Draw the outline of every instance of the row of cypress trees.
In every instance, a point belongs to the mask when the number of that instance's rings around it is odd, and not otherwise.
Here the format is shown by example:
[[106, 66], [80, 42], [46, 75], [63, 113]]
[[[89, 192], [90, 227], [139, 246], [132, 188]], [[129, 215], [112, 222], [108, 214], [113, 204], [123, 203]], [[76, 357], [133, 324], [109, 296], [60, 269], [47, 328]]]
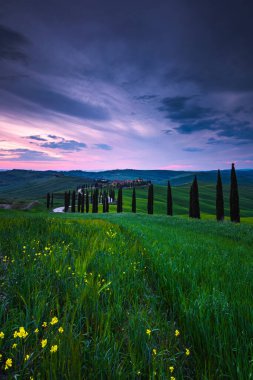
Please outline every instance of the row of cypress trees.
[[[230, 196], [230, 218], [232, 222], [240, 223], [239, 197], [237, 180], [234, 163], [232, 165], [231, 173]], [[198, 184], [197, 178], [195, 175], [190, 189], [189, 210], [189, 217], [200, 219], [200, 210]], [[224, 221], [224, 202], [222, 180], [220, 170], [218, 170], [216, 188], [216, 217], [217, 221]], [[78, 192], [77, 212], [89, 212], [89, 201], [90, 203], [89, 190]], [[76, 192], [72, 191], [72, 198], [70, 191], [65, 193], [65, 204], [64, 211], [67, 212], [70, 205], [70, 197], [71, 199], [71, 212], [76, 212]], [[153, 184], [150, 184], [148, 188], [147, 210], [148, 214], [153, 214], [154, 210], [154, 189]], [[168, 180], [167, 191], [167, 215], [172, 216], [173, 214], [173, 203], [171, 186]], [[101, 194], [99, 194], [99, 190], [96, 188], [92, 194], [91, 192], [92, 213], [98, 213], [98, 208], [99, 198], [101, 198]], [[111, 194], [104, 191], [102, 195], [103, 213], [109, 212], [109, 206], [108, 195], [111, 199]], [[120, 187], [118, 191], [117, 208], [117, 212], [119, 213], [123, 212], [123, 200], [122, 187]], [[132, 194], [132, 212], [136, 214], [136, 191], [134, 186]], [[47, 197], [47, 207], [49, 208], [53, 201], [53, 193], [50, 199], [50, 195], [48, 192]]]
[[[83, 212], [89, 213], [90, 209], [90, 198], [88, 190], [80, 192], [78, 192], [77, 199], [77, 211], [76, 208], [76, 192], [75, 190], [71, 192], [73, 193], [69, 192], [71, 191], [65, 192], [64, 199], [64, 212], [68, 212], [71, 202], [71, 212], [78, 212], [85, 213]], [[98, 189], [95, 189], [92, 194], [91, 200], [92, 212], [93, 213], [98, 213], [99, 196], [99, 192]], [[109, 206], [108, 195], [106, 191], [104, 191], [102, 196], [103, 212], [109, 212]]]
[[[237, 179], [234, 164], [233, 162], [231, 172], [230, 197], [230, 218], [232, 222], [239, 223], [240, 219], [239, 196]], [[190, 190], [189, 213], [189, 217], [194, 218], [200, 219], [200, 214], [199, 195], [197, 177], [195, 176], [192, 183]], [[221, 174], [219, 169], [217, 174], [216, 195], [216, 217], [217, 221], [224, 221], [224, 203], [223, 190]], [[153, 184], [151, 184], [148, 189], [148, 193], [147, 210], [148, 214], [153, 214], [154, 197], [154, 193]], [[171, 216], [173, 215], [173, 211], [172, 192], [170, 183], [168, 180], [167, 191], [167, 215]], [[134, 187], [132, 195], [132, 212], [136, 214], [136, 193]], [[122, 188], [121, 191], [121, 211], [116, 210], [122, 213]]]
[[54, 204], [54, 195], [53, 193], [49, 194], [51, 193], [47, 193], [47, 198], [46, 196], [47, 200], [46, 201], [47, 205], [47, 209], [51, 208], [50, 207], [52, 208]]

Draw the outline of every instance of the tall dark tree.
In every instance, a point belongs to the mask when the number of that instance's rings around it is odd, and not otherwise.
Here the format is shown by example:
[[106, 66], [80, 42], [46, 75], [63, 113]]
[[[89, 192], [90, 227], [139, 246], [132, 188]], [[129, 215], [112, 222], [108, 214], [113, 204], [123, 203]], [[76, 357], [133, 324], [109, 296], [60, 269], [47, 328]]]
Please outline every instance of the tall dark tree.
[[78, 212], [81, 212], [81, 202], [82, 196], [81, 192], [78, 192]]
[[199, 198], [198, 185], [197, 178], [195, 175], [193, 182], [191, 186], [190, 193], [190, 203], [189, 212], [189, 216], [193, 218], [197, 218], [200, 219], [200, 213]]
[[173, 208], [172, 197], [172, 193], [171, 188], [170, 181], [168, 181], [167, 188], [167, 215], [168, 215], [172, 216], [173, 214]]
[[72, 193], [72, 199], [71, 208], [71, 212], [75, 212], [75, 207], [76, 197], [76, 193], [74, 190]]
[[109, 201], [108, 197], [109, 197], [108, 193], [106, 193], [106, 201], [105, 199], [106, 207], [106, 211], [108, 214], [109, 210]]
[[234, 163], [232, 163], [231, 174], [230, 194], [230, 217], [231, 221], [236, 223], [240, 223], [240, 217], [239, 198], [238, 186], [235, 168]]
[[50, 193], [47, 193], [47, 209], [51, 208], [50, 207]]
[[122, 188], [121, 186], [118, 190], [117, 208], [117, 213], [121, 213], [123, 210], [123, 199]]
[[55, 194], [51, 193], [51, 208], [53, 208], [54, 204], [54, 195]]
[[134, 186], [132, 194], [132, 212], [135, 213], [136, 213], [136, 191]]
[[81, 196], [81, 212], [84, 213], [84, 209], [85, 201], [84, 189], [82, 189]]
[[64, 212], [67, 212], [68, 210], [68, 194], [66, 191], [64, 194]]
[[148, 188], [148, 197], [147, 210], [148, 214], [153, 214], [153, 210], [154, 196], [153, 184], [150, 184]]
[[86, 203], [86, 213], [89, 213], [89, 193], [87, 189], [86, 191], [86, 199], [85, 197]]
[[105, 189], [102, 195], [102, 201], [103, 209], [103, 213], [106, 213], [107, 211], [107, 206], [106, 202], [107, 196]]
[[94, 193], [93, 191], [92, 204], [92, 213], [98, 213], [98, 196], [99, 196], [98, 192], [98, 188], [95, 188]]
[[219, 169], [217, 175], [216, 194], [216, 217], [217, 221], [223, 221], [224, 219], [224, 206], [223, 189], [221, 175], [220, 171]]

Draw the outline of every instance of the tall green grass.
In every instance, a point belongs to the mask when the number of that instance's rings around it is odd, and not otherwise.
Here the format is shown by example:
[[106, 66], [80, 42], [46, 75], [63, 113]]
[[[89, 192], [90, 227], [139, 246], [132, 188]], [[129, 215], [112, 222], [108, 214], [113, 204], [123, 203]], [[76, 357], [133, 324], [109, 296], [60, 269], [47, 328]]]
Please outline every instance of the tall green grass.
[[[112, 379], [157, 378], [166, 379], [175, 374], [180, 378], [192, 373], [191, 360], [186, 354], [187, 342], [183, 334], [175, 337], [175, 330], [180, 328], [175, 321], [168, 317], [167, 310], [161, 296], [153, 288], [153, 283], [148, 274], [146, 251], [132, 234], [107, 221], [77, 221], [40, 218], [28, 215], [3, 218], [0, 227], [1, 276], [4, 281], [1, 287], [2, 297], [0, 312], [0, 331], [4, 333], [4, 338], [0, 340], [1, 366], [0, 377], [30, 379]], [[24, 327], [28, 337], [14, 337], [15, 331], [19, 333], [20, 327]], [[12, 359], [12, 366], [6, 367], [7, 359]], [[51, 352], [53, 346], [57, 351]], [[58, 320], [55, 324], [54, 317]]]
[[[50, 217], [21, 213], [3, 213], [0, 227], [1, 277], [5, 280], [1, 289], [0, 330], [6, 335], [0, 341], [0, 352], [3, 356], [0, 377], [20, 375], [25, 380], [32, 376], [36, 379], [163, 379], [234, 379], [238, 380], [251, 379], [253, 375], [253, 287], [252, 226], [193, 220], [155, 215], [131, 214], [88, 215], [64, 214]], [[23, 326], [29, 334], [25, 339], [13, 338], [13, 333]], [[12, 368], [4, 369], [7, 358], [13, 358]], [[54, 326], [49, 323], [55, 315], [59, 321]], [[57, 353], [51, 353], [50, 348], [54, 345], [58, 346]], [[42, 338], [48, 340], [46, 347], [41, 347]], [[65, 330], [62, 334], [57, 330], [60, 326]], [[42, 327], [43, 322], [47, 322], [47, 327]], [[181, 333], [175, 337], [176, 329]], [[37, 327], [40, 333], [33, 333]], [[11, 348], [16, 341], [17, 348]]]

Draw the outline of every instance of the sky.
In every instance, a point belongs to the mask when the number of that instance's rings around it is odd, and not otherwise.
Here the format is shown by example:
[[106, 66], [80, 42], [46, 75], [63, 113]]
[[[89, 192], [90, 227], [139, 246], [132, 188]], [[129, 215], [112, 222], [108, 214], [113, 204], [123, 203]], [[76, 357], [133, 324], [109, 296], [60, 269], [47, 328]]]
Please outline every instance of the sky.
[[147, 169], [191, 170], [229, 169], [234, 161], [238, 169], [253, 168], [253, 4], [252, 0], [130, 0], [126, 1], [116, 0], [0, 0], [0, 169], [68, 170]]

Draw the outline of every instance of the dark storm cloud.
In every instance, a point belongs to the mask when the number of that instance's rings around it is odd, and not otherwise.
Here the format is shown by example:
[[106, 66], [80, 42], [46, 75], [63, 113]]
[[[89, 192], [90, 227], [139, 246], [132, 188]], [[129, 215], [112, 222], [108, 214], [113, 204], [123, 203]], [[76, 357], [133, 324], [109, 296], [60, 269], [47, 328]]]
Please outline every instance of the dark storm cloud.
[[52, 139], [55, 139], [60, 138], [58, 136], [54, 135], [48, 135], [48, 137]]
[[0, 25], [0, 59], [10, 60], [19, 61], [17, 60], [25, 61], [27, 60], [27, 56], [23, 50], [24, 46], [28, 45], [28, 39], [23, 35], [22, 34], [2, 25]]
[[253, 141], [253, 125], [249, 122], [238, 122], [236, 123], [230, 123], [229, 125], [225, 125], [222, 129], [218, 131], [217, 136], [224, 137], [234, 138], [240, 140]]
[[194, 147], [187, 147], [183, 149], [183, 151], [195, 153], [193, 152], [200, 152], [204, 150], [202, 148]]
[[[0, 160], [17, 161], [49, 161], [58, 160], [57, 158], [51, 157], [45, 153], [43, 152], [26, 149], [12, 149], [8, 150], [1, 150], [1, 156], [4, 158], [0, 159]], [[13, 155], [18, 156], [16, 157], [9, 157]]]
[[48, 141], [44, 138], [43, 138], [39, 135], [32, 135], [34, 136], [29, 136], [25, 137], [25, 138], [38, 141]]
[[64, 140], [57, 142], [49, 142], [41, 144], [42, 147], [54, 149], [59, 149], [69, 151], [79, 151], [87, 147], [88, 146], [84, 143], [79, 142], [74, 140]]
[[107, 150], [112, 150], [112, 146], [106, 144], [100, 143], [102, 144], [94, 144], [94, 146], [96, 149]]
[[165, 113], [165, 117], [173, 121], [178, 122], [193, 121], [204, 118], [211, 115], [211, 109], [206, 107], [200, 106], [190, 101], [195, 98], [194, 96], [190, 97], [182, 97], [176, 96], [178, 97], [168, 97], [161, 100], [162, 105], [157, 109], [160, 111]]
[[69, 116], [83, 119], [98, 120], [109, 120], [109, 113], [105, 108], [91, 104], [79, 101], [67, 96], [51, 90], [50, 89], [36, 86], [29, 86], [29, 84], [24, 85], [19, 83], [16, 83], [9, 86], [8, 91], [17, 96], [18, 96], [44, 108], [46, 110], [51, 111]]
[[183, 134], [193, 134], [191, 133], [207, 130], [211, 131], [217, 129], [216, 120], [204, 120], [196, 121], [193, 119], [194, 120], [190, 121], [187, 123], [182, 124], [178, 127], [176, 129], [177, 132]]

